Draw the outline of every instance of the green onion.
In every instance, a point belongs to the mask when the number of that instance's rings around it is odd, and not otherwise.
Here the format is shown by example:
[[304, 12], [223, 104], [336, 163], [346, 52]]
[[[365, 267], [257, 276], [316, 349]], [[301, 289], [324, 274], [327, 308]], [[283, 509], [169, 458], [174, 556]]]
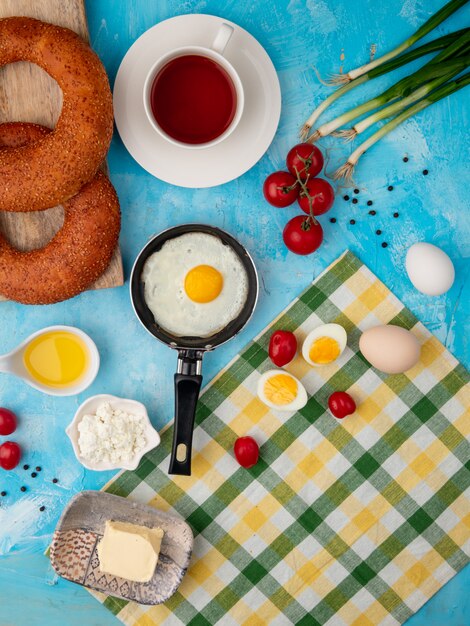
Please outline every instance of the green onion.
[[446, 48], [455, 41], [470, 30], [466, 28], [438, 38], [413, 50], [411, 50], [375, 68], [358, 78], [346, 84], [339, 88], [318, 106], [303, 126], [300, 132], [300, 137], [305, 141], [313, 125], [320, 116], [333, 102], [346, 93], [361, 84], [394, 70], [419, 58], [432, 52]]
[[411, 36], [398, 46], [386, 54], [365, 65], [362, 66], [345, 74], [340, 74], [332, 77], [331, 84], [343, 84], [355, 79], [367, 73], [371, 70], [381, 65], [402, 53], [434, 29], [441, 23], [461, 7], [466, 4], [469, 0], [451, 0], [432, 16]]
[[[381, 107], [400, 98], [407, 97], [412, 91], [434, 79], [448, 75], [457, 70], [453, 75], [465, 69], [469, 64], [467, 57], [457, 57], [439, 63], [435, 62], [429, 63], [412, 74], [400, 80], [380, 95], [344, 113], [333, 120], [319, 127], [306, 141], [313, 143], [321, 137], [325, 137], [335, 131], [340, 127], [370, 111]], [[461, 37], [458, 41], [470, 36], [470, 33]], [[462, 49], [467, 51], [467, 41]], [[447, 51], [447, 49], [442, 52], [438, 56], [444, 55]], [[455, 47], [457, 43], [456, 41], [451, 47]]]
[[426, 96], [426, 97], [407, 109], [383, 126], [359, 146], [349, 157], [346, 163], [336, 170], [334, 174], [334, 179], [339, 179], [343, 178], [351, 184], [354, 170], [360, 157], [373, 145], [407, 119], [422, 110], [441, 99], [449, 95], [470, 84], [470, 72], [457, 79], [446, 83]]
[[372, 125], [382, 120], [393, 116], [409, 106], [425, 97], [436, 88], [455, 76], [462, 70], [459, 68], [453, 72], [441, 77], [435, 79], [425, 84], [414, 91], [408, 96], [386, 107], [362, 120], [356, 124], [350, 129], [337, 131], [334, 135], [342, 137], [347, 141], [351, 141]]

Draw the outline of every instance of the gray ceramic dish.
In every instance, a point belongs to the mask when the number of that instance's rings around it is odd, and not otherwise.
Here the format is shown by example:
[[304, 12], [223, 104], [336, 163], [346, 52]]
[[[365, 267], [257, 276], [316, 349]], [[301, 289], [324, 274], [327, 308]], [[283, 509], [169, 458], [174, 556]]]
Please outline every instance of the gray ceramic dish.
[[[64, 511], [55, 530], [50, 551], [51, 564], [60, 576], [94, 590], [117, 597], [142, 604], [153, 605], [163, 603], [175, 593], [188, 567], [192, 551], [193, 535], [189, 525], [178, 517], [121, 497], [97, 491], [84, 491], [73, 497]], [[104, 573], [100, 569], [97, 545], [103, 534], [106, 520], [122, 521], [150, 527], [161, 527], [164, 531], [158, 563], [153, 578], [147, 583], [138, 583]]]

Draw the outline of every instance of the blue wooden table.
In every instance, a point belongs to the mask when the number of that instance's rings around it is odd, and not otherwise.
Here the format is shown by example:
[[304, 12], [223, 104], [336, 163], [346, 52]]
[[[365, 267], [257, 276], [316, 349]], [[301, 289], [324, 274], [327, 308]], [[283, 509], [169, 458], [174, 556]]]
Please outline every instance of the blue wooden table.
[[[262, 278], [260, 302], [252, 322], [238, 338], [206, 357], [204, 374], [206, 383], [305, 286], [346, 248], [352, 249], [468, 368], [470, 364], [468, 324], [465, 330], [470, 294], [468, 257], [469, 235], [467, 175], [468, 153], [468, 90], [441, 102], [411, 120], [364, 156], [356, 178], [361, 188], [358, 204], [344, 201], [340, 192], [330, 215], [338, 220], [334, 225], [324, 218], [325, 243], [315, 255], [303, 258], [288, 253], [282, 243], [281, 228], [296, 209], [272, 209], [263, 200], [261, 189], [266, 174], [282, 167], [285, 153], [295, 143], [298, 127], [328, 90], [317, 81], [313, 66], [323, 75], [339, 69], [341, 53], [350, 69], [366, 61], [373, 43], [380, 54], [399, 42], [443, 4], [443, 0], [356, 0], [285, 0], [241, 2], [230, 0], [127, 0], [87, 0], [87, 9], [92, 45], [103, 60], [112, 82], [126, 50], [144, 31], [156, 23], [180, 13], [201, 12], [223, 16], [250, 31], [268, 51], [278, 71], [284, 98], [280, 128], [267, 154], [250, 172], [229, 184], [209, 190], [186, 190], [161, 183], [136, 165], [116, 134], [109, 155], [111, 178], [119, 194], [123, 215], [121, 242], [126, 278], [136, 254], [152, 233], [186, 221], [207, 222], [234, 232], [252, 253]], [[84, 294], [68, 302], [42, 308], [0, 302], [0, 348], [7, 352], [31, 332], [51, 324], [71, 324], [85, 329], [96, 341], [102, 357], [102, 368], [93, 386], [77, 398], [55, 398], [43, 395], [7, 375], [0, 376], [0, 405], [12, 408], [20, 417], [21, 425], [15, 437], [26, 451], [22, 465], [12, 473], [0, 472], [0, 489], [9, 492], [0, 502], [0, 626], [109, 626], [119, 622], [81, 587], [54, 578], [43, 554], [61, 510], [73, 494], [83, 489], [99, 489], [113, 474], [84, 471], [76, 461], [64, 431], [78, 405], [91, 394], [108, 393], [134, 398], [146, 404], [156, 428], [160, 428], [172, 418], [174, 356], [144, 331], [131, 310], [127, 284], [121, 288]], [[407, 246], [419, 239], [436, 243], [449, 253], [455, 263], [457, 278], [448, 295], [431, 300], [412, 289], [402, 267]], [[410, 626], [468, 625], [470, 573], [469, 567], [459, 574], [409, 621]], [[347, 149], [337, 140], [325, 143], [331, 167], [345, 160]], [[437, 29], [441, 35], [469, 23], [470, 11], [465, 9]], [[388, 77], [348, 99], [353, 102], [391, 82]], [[43, 468], [34, 480], [22, 467], [23, 463]], [[373, 199], [376, 216], [368, 215], [367, 199]]]

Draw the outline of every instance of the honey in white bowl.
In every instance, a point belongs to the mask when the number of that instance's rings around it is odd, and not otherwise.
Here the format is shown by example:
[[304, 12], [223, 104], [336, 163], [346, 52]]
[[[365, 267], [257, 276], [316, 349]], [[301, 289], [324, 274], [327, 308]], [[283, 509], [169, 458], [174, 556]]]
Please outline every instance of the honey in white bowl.
[[83, 339], [74, 333], [63, 330], [53, 330], [36, 336], [26, 347], [23, 354], [23, 362], [26, 369], [32, 378], [42, 385], [54, 388], [64, 388], [77, 385], [88, 372], [90, 365], [90, 355], [89, 350]]

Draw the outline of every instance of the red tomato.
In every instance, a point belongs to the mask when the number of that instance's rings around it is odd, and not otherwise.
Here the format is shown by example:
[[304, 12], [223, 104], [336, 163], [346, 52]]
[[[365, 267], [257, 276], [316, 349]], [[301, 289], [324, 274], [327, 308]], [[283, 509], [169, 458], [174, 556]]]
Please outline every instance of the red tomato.
[[234, 445], [234, 450], [235, 456], [239, 464], [245, 468], [251, 468], [257, 463], [259, 456], [259, 447], [256, 441], [250, 436], [242, 437], [237, 439]]
[[265, 198], [271, 205], [282, 208], [291, 205], [298, 198], [299, 190], [298, 182], [294, 176], [288, 172], [282, 171], [278, 171], [269, 175], [266, 179], [263, 186], [263, 191]]
[[6, 470], [10, 470], [15, 468], [18, 464], [20, 460], [21, 456], [21, 449], [19, 445], [15, 442], [7, 441], [0, 446], [0, 467]]
[[16, 429], [17, 425], [17, 421], [16, 416], [11, 410], [4, 408], [0, 408], [0, 435], [5, 436], [12, 434]]
[[356, 409], [356, 404], [354, 400], [348, 393], [339, 391], [331, 394], [328, 400], [328, 405], [331, 412], [336, 418], [341, 419], [348, 415], [354, 413]]
[[[312, 209], [314, 215], [320, 215], [325, 213], [330, 210], [334, 202], [335, 197], [333, 188], [327, 181], [321, 178], [312, 178], [306, 182], [307, 191], [312, 201]], [[305, 213], [310, 214], [310, 208], [309, 199], [305, 192], [301, 189], [298, 201], [299, 205]]]
[[324, 162], [323, 156], [320, 150], [314, 145], [307, 143], [300, 143], [293, 147], [289, 152], [286, 159], [286, 162], [288, 169], [292, 175], [296, 176], [298, 172], [298, 175], [302, 180], [306, 180], [309, 177], [314, 177], [322, 170]]
[[288, 249], [293, 252], [300, 255], [308, 255], [315, 251], [321, 244], [323, 240], [323, 230], [321, 226], [318, 222], [314, 223], [310, 218], [300, 215], [291, 219], [286, 225], [283, 232], [283, 240]]
[[281, 367], [292, 361], [296, 354], [297, 350], [297, 341], [295, 335], [290, 331], [278, 330], [273, 333], [270, 339], [269, 346], [269, 357], [276, 366]]

